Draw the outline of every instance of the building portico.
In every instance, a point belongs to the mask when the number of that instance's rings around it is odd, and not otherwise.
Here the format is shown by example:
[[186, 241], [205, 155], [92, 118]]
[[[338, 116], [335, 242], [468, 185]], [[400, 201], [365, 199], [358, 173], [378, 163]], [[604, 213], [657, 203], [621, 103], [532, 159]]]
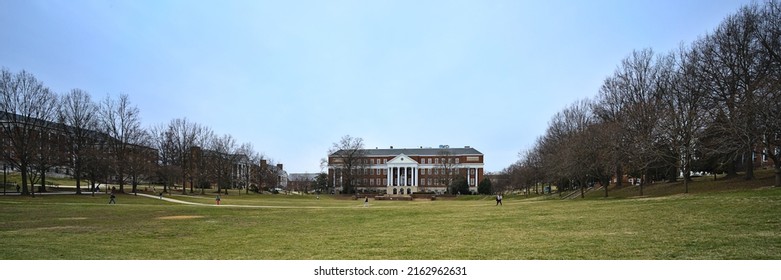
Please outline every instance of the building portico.
[[391, 194], [410, 194], [418, 191], [419, 164], [418, 162], [402, 153], [386, 163], [387, 173], [386, 193]]

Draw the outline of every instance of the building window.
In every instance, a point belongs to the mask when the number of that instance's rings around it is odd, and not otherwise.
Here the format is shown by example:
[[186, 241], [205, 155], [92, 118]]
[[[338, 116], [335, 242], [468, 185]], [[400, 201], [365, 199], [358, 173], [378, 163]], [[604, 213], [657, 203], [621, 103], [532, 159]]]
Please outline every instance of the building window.
[[460, 159], [459, 158], [455, 158], [455, 163], [458, 164], [459, 164]]

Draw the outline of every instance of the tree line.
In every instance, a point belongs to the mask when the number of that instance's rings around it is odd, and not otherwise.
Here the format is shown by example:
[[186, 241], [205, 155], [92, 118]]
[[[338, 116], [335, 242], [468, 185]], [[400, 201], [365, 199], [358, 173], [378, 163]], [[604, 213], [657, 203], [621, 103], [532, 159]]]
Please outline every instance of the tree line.
[[[691, 172], [725, 173], [735, 177], [740, 170], [748, 181], [754, 177], [754, 160], [759, 157], [772, 161], [775, 174], [775, 186], [781, 186], [781, 2], [773, 0], [759, 4], [755, 3], [741, 7], [737, 12], [726, 17], [716, 29], [689, 44], [683, 44], [675, 50], [659, 53], [651, 49], [635, 50], [618, 64], [614, 73], [605, 78], [595, 97], [576, 101], [553, 116], [544, 135], [538, 137], [533, 147], [519, 154], [519, 160], [502, 171], [506, 185], [530, 191], [530, 187], [556, 184], [560, 190], [579, 187], [582, 195], [584, 188], [594, 184], [609, 185], [613, 177], [617, 188], [621, 187], [623, 175], [638, 178], [640, 196], [646, 181], [657, 180], [676, 181], [681, 173], [686, 193]], [[608, 190], [605, 186], [603, 195], [608, 196]]]
[[249, 189], [265, 185], [275, 185], [278, 179], [273, 166], [273, 161], [255, 150], [251, 143], [240, 143], [229, 134], [217, 135], [207, 126], [193, 122], [185, 118], [179, 118], [147, 128], [142, 127], [140, 111], [130, 100], [127, 94], [121, 94], [117, 97], [107, 96], [100, 100], [94, 100], [88, 92], [78, 88], [59, 94], [48, 88], [32, 74], [24, 70], [14, 73], [4, 67], [0, 72], [0, 134], [3, 163], [18, 170], [22, 178], [21, 191], [23, 195], [29, 195], [37, 183], [39, 192], [45, 191], [47, 171], [53, 168], [68, 167], [75, 182], [77, 195], [82, 193], [82, 181], [88, 181], [93, 192], [99, 183], [115, 183], [121, 193], [129, 183], [134, 193], [141, 181], [161, 183], [165, 192], [175, 184], [183, 185], [182, 192], [186, 192], [185, 184], [189, 183], [191, 193], [195, 185], [202, 191], [216, 182], [217, 190], [238, 187]]

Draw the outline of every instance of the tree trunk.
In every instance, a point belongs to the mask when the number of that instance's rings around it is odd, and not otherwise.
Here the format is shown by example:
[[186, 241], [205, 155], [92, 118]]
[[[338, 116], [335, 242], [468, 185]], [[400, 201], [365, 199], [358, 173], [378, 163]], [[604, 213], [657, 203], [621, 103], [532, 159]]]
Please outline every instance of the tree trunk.
[[76, 170], [74, 170], [74, 172], [76, 183], [76, 194], [79, 195], [81, 194], [81, 190], [80, 186], [81, 182], [81, 176], [80, 171]]
[[645, 195], [643, 193], [643, 189], [645, 182], [645, 178], [647, 177], [643, 176], [642, 176], [639, 186], [640, 196], [641, 196]]
[[137, 192], [137, 175], [131, 175], [131, 178], [132, 192], [135, 193]]
[[27, 180], [28, 176], [27, 171], [27, 164], [23, 162], [20, 165], [20, 171], [22, 178], [22, 191], [21, 195], [28, 195], [31, 193], [30, 192], [27, 185]]
[[120, 167], [118, 171], [119, 191], [120, 193], [124, 193], [124, 170], [121, 168]]
[[187, 183], [186, 176], [186, 172], [184, 176], [183, 174], [182, 181], [182, 194], [185, 195], [186, 195], [186, 181]]
[[39, 193], [44, 192], [46, 191], [45, 186], [46, 182], [45, 178], [46, 178], [45, 174], [45, 170], [41, 170], [41, 185], [39, 189]]
[[775, 164], [775, 169], [774, 167], [775, 173], [775, 182], [774, 186], [777, 187], [781, 187], [781, 161], [780, 161]]
[[622, 168], [620, 164], [618, 164], [617, 163], [615, 172], [616, 182], [616, 188], [619, 189], [622, 187], [623, 183], [623, 175]]
[[745, 179], [748, 180], [752, 180], [754, 177], [754, 154], [753, 150], [749, 150], [747, 156], [743, 158], [745, 158], [746, 170]]
[[728, 162], [727, 169], [727, 178], [729, 178], [736, 177], [737, 175], [736, 160], [733, 159]]

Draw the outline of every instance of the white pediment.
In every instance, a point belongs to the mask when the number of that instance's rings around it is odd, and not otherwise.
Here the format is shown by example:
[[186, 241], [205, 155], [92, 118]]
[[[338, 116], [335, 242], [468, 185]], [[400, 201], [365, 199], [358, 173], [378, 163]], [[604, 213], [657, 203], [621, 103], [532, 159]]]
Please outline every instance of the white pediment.
[[408, 156], [401, 154], [388, 161], [387, 164], [390, 165], [416, 165], [419, 163]]

